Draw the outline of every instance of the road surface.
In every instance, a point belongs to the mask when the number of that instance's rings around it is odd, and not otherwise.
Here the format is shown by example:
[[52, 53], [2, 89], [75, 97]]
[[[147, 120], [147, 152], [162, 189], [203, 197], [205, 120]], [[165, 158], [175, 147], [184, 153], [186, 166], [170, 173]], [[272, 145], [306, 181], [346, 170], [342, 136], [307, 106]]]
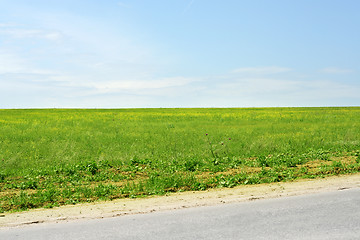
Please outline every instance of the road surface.
[[0, 230], [0, 239], [8, 240], [17, 239], [37, 240], [46, 239], [84, 239], [88, 240], [99, 239], [218, 239], [360, 239], [360, 188], [355, 188], [323, 193], [273, 199], [259, 200], [233, 204], [226, 204], [215, 206], [183, 209], [145, 214], [123, 216], [105, 219], [87, 220], [53, 224], [42, 224], [20, 228]]

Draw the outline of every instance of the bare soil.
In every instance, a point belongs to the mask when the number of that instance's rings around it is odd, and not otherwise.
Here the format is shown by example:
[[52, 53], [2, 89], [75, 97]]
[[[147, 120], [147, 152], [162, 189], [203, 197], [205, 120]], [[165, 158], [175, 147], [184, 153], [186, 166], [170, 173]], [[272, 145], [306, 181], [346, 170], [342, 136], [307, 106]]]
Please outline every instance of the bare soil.
[[35, 224], [60, 222], [86, 219], [105, 218], [131, 214], [138, 214], [177, 209], [240, 202], [250, 201], [260, 199], [275, 198], [330, 191], [335, 191], [360, 187], [360, 172], [358, 174], [335, 176], [320, 179], [302, 180], [291, 182], [251, 185], [244, 185], [232, 188], [211, 189], [206, 191], [173, 193], [162, 196], [153, 196], [144, 198], [132, 199], [121, 199], [110, 201], [81, 204], [61, 207], [50, 209], [38, 209], [21, 212], [0, 214], [0, 229], [18, 227], [23, 227]]

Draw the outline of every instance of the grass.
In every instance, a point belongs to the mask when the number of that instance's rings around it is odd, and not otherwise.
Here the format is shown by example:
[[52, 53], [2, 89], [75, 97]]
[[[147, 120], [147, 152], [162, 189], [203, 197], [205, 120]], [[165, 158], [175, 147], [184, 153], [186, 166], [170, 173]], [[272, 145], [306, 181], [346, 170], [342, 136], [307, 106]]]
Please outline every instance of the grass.
[[231, 109], [58, 109], [0, 110], [0, 212], [19, 211], [32, 208], [49, 207], [107, 199], [143, 196], [190, 190], [202, 190], [218, 187], [232, 187], [243, 184], [254, 184], [270, 182], [289, 181], [300, 178], [312, 178], [347, 173], [360, 172], [360, 107], [340, 107], [338, 108], [277, 108]]

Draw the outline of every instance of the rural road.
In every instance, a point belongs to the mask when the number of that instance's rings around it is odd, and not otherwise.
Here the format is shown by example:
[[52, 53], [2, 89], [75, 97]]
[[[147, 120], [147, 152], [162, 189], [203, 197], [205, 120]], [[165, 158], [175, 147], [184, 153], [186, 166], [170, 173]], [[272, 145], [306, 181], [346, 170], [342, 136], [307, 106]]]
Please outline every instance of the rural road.
[[9, 240], [16, 239], [34, 239], [38, 240], [45, 239], [84, 239], [88, 240], [97, 239], [360, 239], [360, 188], [355, 188], [321, 193], [273, 199], [258, 200], [247, 202], [195, 208], [182, 209], [144, 214], [123, 216], [105, 219], [81, 220], [64, 223], [50, 223], [18, 228], [0, 230], [0, 238]]

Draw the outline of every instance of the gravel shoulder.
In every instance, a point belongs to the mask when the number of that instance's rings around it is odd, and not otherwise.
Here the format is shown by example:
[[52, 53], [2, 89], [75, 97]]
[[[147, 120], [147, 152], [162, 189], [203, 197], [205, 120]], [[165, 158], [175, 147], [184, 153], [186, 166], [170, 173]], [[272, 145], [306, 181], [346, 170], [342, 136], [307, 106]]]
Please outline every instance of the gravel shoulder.
[[144, 198], [132, 199], [121, 199], [110, 201], [81, 204], [66, 206], [50, 209], [38, 209], [17, 213], [10, 213], [0, 214], [0, 229], [4, 229], [30, 226], [34, 224], [40, 224], [60, 222], [77, 221], [84, 219], [109, 218], [123, 215], [148, 213], [156, 211], [161, 211], [193, 207], [207, 206], [238, 202], [252, 201], [258, 199], [275, 198], [323, 192], [336, 191], [347, 189], [360, 187], [360, 173], [356, 174], [335, 176], [319, 179], [307, 179], [291, 182], [251, 185], [244, 185], [232, 188], [211, 189], [206, 191], [173, 193], [162, 196], [153, 196]]

